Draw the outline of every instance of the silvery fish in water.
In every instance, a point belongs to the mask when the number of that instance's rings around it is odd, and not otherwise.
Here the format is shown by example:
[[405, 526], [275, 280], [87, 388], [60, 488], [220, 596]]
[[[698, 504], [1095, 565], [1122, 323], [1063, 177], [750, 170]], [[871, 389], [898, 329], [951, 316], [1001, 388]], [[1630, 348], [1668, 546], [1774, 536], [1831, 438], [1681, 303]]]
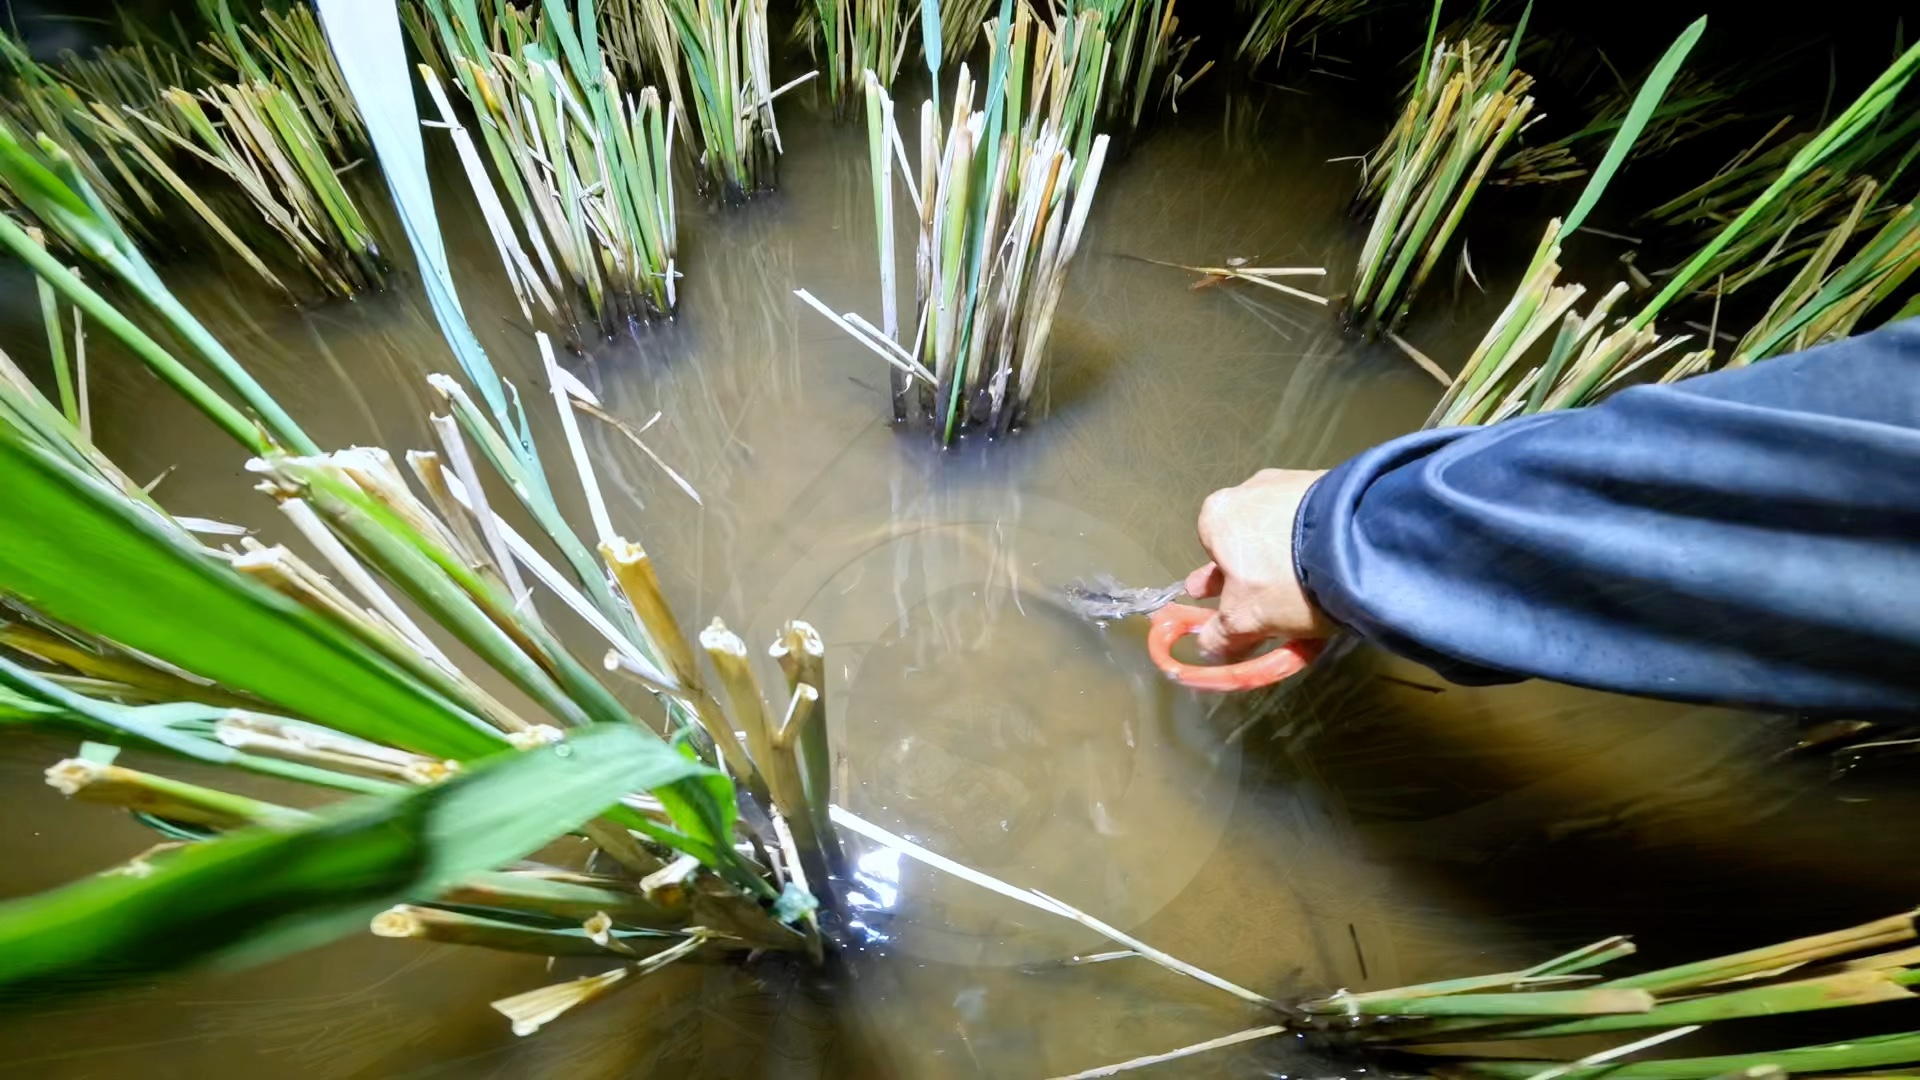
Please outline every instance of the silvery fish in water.
[[1184, 581], [1178, 581], [1160, 587], [1128, 587], [1104, 573], [1093, 577], [1091, 581], [1077, 581], [1062, 587], [1061, 591], [1070, 610], [1087, 620], [1102, 624], [1134, 615], [1147, 614], [1165, 606], [1184, 592]]

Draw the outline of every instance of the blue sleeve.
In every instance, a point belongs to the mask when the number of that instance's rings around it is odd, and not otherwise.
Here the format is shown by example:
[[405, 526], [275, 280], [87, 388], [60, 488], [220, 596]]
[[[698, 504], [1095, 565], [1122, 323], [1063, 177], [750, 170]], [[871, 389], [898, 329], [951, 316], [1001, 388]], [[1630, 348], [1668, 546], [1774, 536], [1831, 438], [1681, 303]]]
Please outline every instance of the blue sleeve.
[[1920, 318], [1866, 335], [1734, 371], [1620, 392], [1595, 407], [1526, 417], [1495, 425], [1420, 432], [1388, 443], [1342, 464], [1315, 484], [1298, 516], [1295, 553], [1302, 583], [1331, 618], [1390, 650], [1422, 662], [1458, 683], [1492, 683], [1535, 677], [1637, 695], [1819, 713], [1874, 714], [1920, 710]]

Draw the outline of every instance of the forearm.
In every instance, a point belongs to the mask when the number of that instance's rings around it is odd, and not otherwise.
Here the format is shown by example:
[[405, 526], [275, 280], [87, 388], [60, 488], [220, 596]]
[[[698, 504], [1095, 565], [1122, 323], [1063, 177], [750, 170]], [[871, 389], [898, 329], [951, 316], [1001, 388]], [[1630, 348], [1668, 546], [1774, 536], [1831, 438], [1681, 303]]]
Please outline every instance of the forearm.
[[1295, 550], [1301, 582], [1330, 617], [1391, 649], [1427, 663], [1460, 682], [1497, 681], [1534, 676], [1641, 695], [1817, 711], [1883, 712], [1920, 708], [1920, 326], [1912, 323], [1834, 346], [1676, 385], [1633, 389], [1592, 408], [1409, 436], [1350, 460], [1317, 483], [1298, 516]]

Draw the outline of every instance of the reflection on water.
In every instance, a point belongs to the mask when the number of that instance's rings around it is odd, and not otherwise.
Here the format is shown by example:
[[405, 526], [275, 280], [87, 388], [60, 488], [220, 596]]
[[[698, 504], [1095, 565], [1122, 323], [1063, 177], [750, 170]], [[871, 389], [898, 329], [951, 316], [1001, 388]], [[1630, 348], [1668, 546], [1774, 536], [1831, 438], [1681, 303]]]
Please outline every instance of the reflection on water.
[[[1109, 174], [1059, 318], [1039, 423], [1005, 444], [934, 453], [924, 435], [883, 425], [885, 372], [872, 356], [790, 297], [802, 285], [840, 311], [875, 306], [863, 133], [792, 116], [780, 194], [724, 216], [690, 211], [681, 317], [567, 361], [614, 413], [647, 429], [647, 445], [699, 494], [697, 505], [650, 456], [605, 427], [585, 428], [620, 529], [646, 542], [687, 625], [722, 616], [756, 642], [791, 616], [812, 620], [829, 639], [828, 707], [840, 801], [859, 814], [996, 876], [1064, 898], [1228, 979], [1282, 995], [1504, 969], [1607, 934], [1635, 932], [1655, 956], [1689, 957], [1889, 913], [1918, 896], [1909, 794], [1773, 760], [1791, 725], [1722, 711], [1663, 707], [1555, 688], [1445, 689], [1413, 667], [1360, 653], [1257, 700], [1202, 700], [1152, 674], [1135, 625], [1095, 629], [1054, 606], [1054, 586], [1100, 572], [1137, 585], [1167, 581], [1199, 560], [1191, 523], [1202, 495], [1267, 465], [1321, 466], [1421, 423], [1437, 388], [1394, 350], [1344, 339], [1321, 310], [1231, 288], [1190, 289], [1187, 274], [1127, 257], [1345, 267], [1359, 237], [1344, 213], [1352, 176], [1325, 159], [1357, 152], [1377, 128], [1319, 100], [1277, 94], [1208, 113], [1195, 103]], [[850, 914], [866, 937], [821, 972], [782, 962], [677, 967], [521, 1040], [484, 1003], [592, 967], [360, 937], [245, 973], [197, 972], [0, 1019], [0, 1073], [40, 1076], [567, 1077], [1045, 1076], [1169, 1049], [1260, 1022], [1217, 992], [1135, 959], [1061, 965], [1103, 946], [1084, 929], [855, 843]], [[185, 295], [324, 445], [427, 446], [425, 373], [451, 364], [422, 302], [410, 290], [298, 312], [274, 304], [240, 277], [208, 276]], [[96, 340], [95, 413], [108, 450], [178, 512], [246, 522], [276, 541], [286, 527], [250, 489], [236, 449], [174, 397]], [[19, 894], [83, 875], [151, 842], [125, 815], [60, 801], [38, 774], [69, 748], [54, 739], [0, 741], [0, 893]], [[537, 387], [535, 355], [469, 208], [449, 209], [456, 272], [490, 355], [523, 388]], [[1283, 1041], [1182, 1063], [1182, 1076], [1355, 1075]], [[1456, 358], [1484, 322], [1484, 299], [1408, 329], [1430, 355]], [[30, 363], [43, 349], [31, 311], [0, 326], [0, 345]], [[539, 437], [558, 446], [551, 416], [535, 412]]]

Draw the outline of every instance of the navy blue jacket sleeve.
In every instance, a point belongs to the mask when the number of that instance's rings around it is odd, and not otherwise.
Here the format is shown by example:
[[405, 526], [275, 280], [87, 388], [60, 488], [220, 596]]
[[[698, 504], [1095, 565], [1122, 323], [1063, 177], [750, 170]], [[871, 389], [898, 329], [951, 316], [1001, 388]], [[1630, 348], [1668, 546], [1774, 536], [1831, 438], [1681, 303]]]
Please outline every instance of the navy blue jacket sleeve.
[[1331, 618], [1390, 650], [1423, 662], [1457, 683], [1492, 683], [1534, 676], [1630, 694], [1816, 713], [1882, 714], [1920, 711], [1920, 318], [1859, 337], [1734, 371], [1620, 392], [1595, 407], [1409, 435], [1353, 458], [1315, 483], [1296, 521], [1295, 553], [1301, 581]]

